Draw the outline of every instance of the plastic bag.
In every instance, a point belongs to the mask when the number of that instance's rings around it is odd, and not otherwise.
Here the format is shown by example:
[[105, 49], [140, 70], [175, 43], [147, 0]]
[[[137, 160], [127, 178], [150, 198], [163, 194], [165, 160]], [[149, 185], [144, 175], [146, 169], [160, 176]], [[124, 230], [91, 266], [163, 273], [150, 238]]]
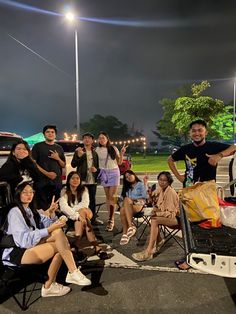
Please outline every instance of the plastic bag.
[[193, 186], [184, 188], [179, 191], [179, 197], [183, 205], [187, 215], [188, 219], [192, 222], [196, 222], [204, 220], [207, 220], [207, 224], [202, 224], [201, 227], [206, 228], [216, 228], [221, 227], [220, 214], [220, 208], [219, 206], [215, 181], [207, 181], [205, 182], [196, 182]]
[[233, 228], [236, 228], [236, 207], [234, 206], [222, 206], [221, 205], [220, 210], [221, 221], [223, 225]]

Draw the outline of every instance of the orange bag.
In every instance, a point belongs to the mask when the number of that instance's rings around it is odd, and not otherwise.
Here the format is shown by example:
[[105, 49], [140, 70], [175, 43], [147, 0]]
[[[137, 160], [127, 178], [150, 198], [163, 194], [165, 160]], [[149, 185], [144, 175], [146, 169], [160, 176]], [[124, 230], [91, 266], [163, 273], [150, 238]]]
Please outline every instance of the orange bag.
[[179, 191], [179, 197], [182, 203], [187, 215], [188, 219], [193, 222], [199, 222], [197, 221], [208, 220], [200, 224], [201, 227], [206, 228], [214, 228], [221, 227], [220, 214], [220, 209], [217, 194], [217, 190], [215, 181], [206, 181], [204, 182], [196, 182], [193, 186], [184, 188]]

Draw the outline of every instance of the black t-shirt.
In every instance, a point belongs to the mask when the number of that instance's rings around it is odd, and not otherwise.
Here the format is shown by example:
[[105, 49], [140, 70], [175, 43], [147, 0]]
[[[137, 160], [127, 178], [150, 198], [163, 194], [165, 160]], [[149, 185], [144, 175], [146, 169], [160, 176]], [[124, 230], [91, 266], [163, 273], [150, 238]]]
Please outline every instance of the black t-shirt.
[[207, 142], [201, 146], [195, 146], [193, 143], [185, 145], [172, 154], [172, 157], [174, 161], [184, 160], [186, 168], [185, 175], [187, 180], [194, 182], [200, 181], [201, 182], [211, 180], [216, 180], [216, 166], [211, 166], [208, 162], [208, 158], [205, 154], [216, 154], [228, 148], [229, 146], [228, 144], [217, 142]]
[[[57, 182], [61, 182], [61, 177], [62, 171], [61, 167], [58, 162], [58, 161], [55, 160], [50, 158], [51, 152], [49, 151], [57, 151], [61, 160], [65, 162], [65, 157], [64, 152], [61, 146], [55, 143], [51, 145], [46, 143], [47, 142], [41, 142], [36, 144], [35, 144], [32, 149], [32, 156], [39, 166], [40, 166], [45, 170], [50, 172], [54, 172], [57, 174], [57, 178], [53, 181]], [[45, 176], [42, 176], [42, 180], [43, 178], [46, 180], [51, 180]]]

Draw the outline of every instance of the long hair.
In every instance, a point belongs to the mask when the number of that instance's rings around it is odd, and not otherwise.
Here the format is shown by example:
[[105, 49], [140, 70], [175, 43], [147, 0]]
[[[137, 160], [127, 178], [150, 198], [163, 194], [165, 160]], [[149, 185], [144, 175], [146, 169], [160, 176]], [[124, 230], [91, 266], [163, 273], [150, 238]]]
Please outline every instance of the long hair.
[[[75, 202], [75, 201], [77, 197], [77, 201], [80, 202], [82, 200], [82, 196], [85, 190], [85, 188], [82, 184], [81, 177], [79, 173], [75, 171], [71, 171], [68, 175], [67, 177], [66, 186], [66, 193], [68, 197], [68, 204], [69, 206], [73, 206]], [[74, 174], [78, 175], [80, 179], [80, 183], [77, 188], [76, 191], [76, 197], [75, 196], [72, 192], [70, 186], [70, 180]]]
[[19, 144], [23, 144], [27, 150], [29, 154], [30, 157], [31, 155], [31, 151], [29, 146], [27, 142], [22, 139], [19, 139], [17, 142], [12, 145], [8, 159], [8, 160], [12, 160], [17, 161], [16, 156], [15, 158], [14, 152], [16, 148]]
[[[116, 159], [116, 152], [114, 148], [111, 144], [110, 139], [107, 133], [103, 131], [100, 131], [98, 135], [99, 137], [99, 135], [103, 135], [107, 138], [107, 142], [106, 146], [108, 154], [109, 156], [110, 154], [111, 159], [114, 160]], [[100, 148], [102, 146], [99, 142], [98, 144]]]
[[127, 181], [126, 176], [127, 173], [131, 175], [134, 175], [135, 179], [135, 183], [142, 181], [137, 177], [137, 176], [132, 170], [128, 170], [124, 173], [123, 178], [123, 183], [122, 192], [121, 194], [123, 198], [125, 197], [127, 192], [131, 189], [132, 189], [132, 186], [133, 182], [131, 182]]
[[[29, 218], [28, 218], [20, 197], [20, 196], [22, 192], [26, 186], [32, 186], [28, 183], [30, 182], [23, 182], [17, 186], [14, 196], [14, 206], [17, 206], [20, 210], [23, 216], [28, 227], [33, 227], [33, 228], [35, 227], [31, 225]], [[32, 201], [32, 203], [29, 206], [33, 214], [33, 217], [36, 224], [37, 228], [40, 228], [40, 216], [38, 212], [35, 208]]]

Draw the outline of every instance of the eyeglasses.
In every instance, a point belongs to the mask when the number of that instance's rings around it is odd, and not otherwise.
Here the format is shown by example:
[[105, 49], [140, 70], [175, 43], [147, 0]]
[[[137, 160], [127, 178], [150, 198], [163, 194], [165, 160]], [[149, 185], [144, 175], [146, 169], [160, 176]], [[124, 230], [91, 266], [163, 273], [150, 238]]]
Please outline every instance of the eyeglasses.
[[31, 195], [35, 193], [35, 191], [23, 191], [22, 194], [25, 195]]

